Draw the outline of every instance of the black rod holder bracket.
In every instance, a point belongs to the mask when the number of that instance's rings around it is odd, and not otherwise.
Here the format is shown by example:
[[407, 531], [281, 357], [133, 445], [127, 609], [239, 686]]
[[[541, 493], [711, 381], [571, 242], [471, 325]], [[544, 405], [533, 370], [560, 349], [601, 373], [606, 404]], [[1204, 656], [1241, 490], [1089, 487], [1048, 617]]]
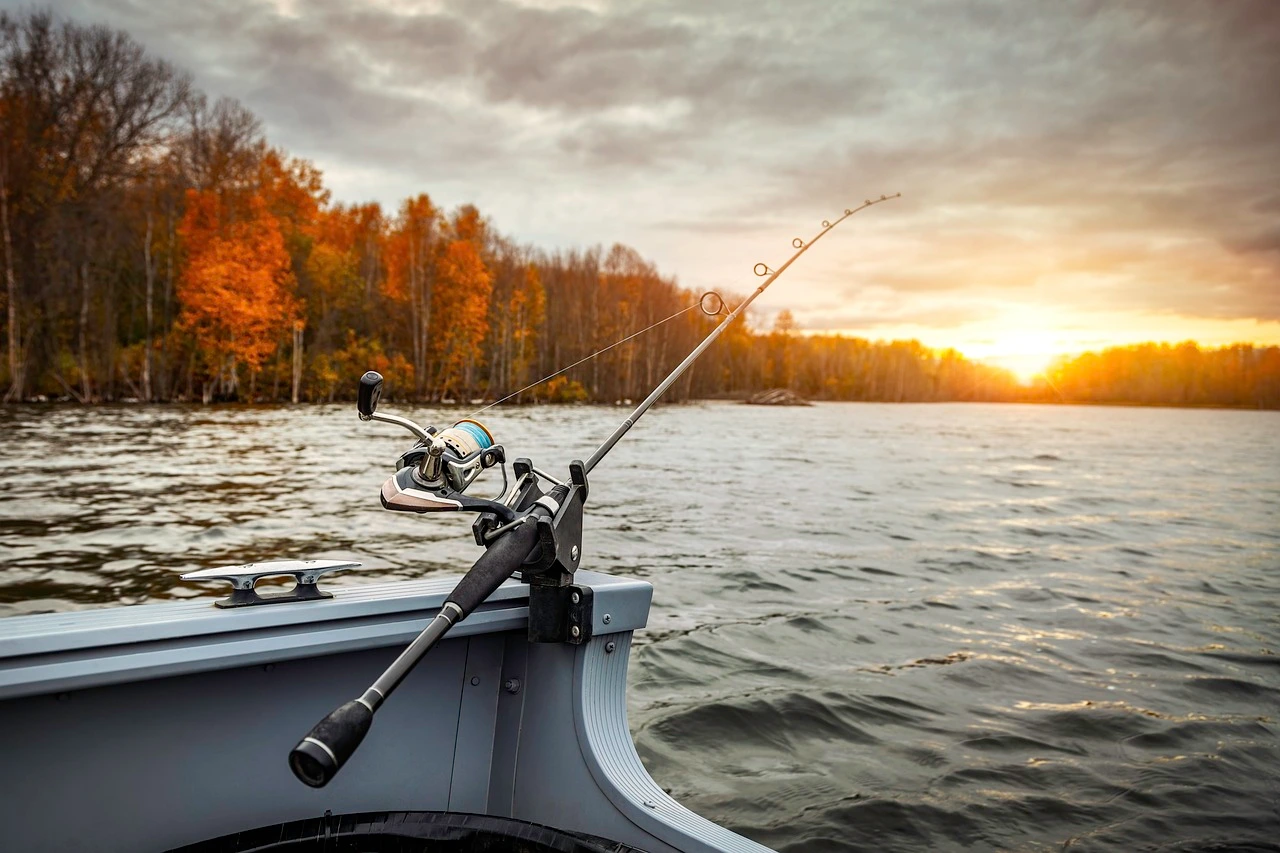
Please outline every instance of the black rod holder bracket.
[[530, 642], [560, 642], [580, 644], [591, 636], [591, 588], [573, 584], [574, 576], [582, 561], [583, 509], [589, 490], [585, 465], [578, 459], [569, 464], [569, 482], [555, 491], [567, 491], [555, 513], [549, 518], [538, 518], [539, 547], [532, 558], [521, 568], [520, 579], [530, 585], [530, 611], [528, 635]]
[[588, 489], [583, 462], [576, 460], [570, 464], [570, 483], [551, 491], [568, 491], [550, 518], [539, 518], [537, 522], [540, 547], [521, 569], [521, 580], [535, 585], [568, 586], [580, 564], [582, 556], [583, 510]]
[[528, 640], [533, 643], [565, 643], [579, 646], [591, 638], [593, 626], [593, 590], [589, 586], [573, 584], [562, 587], [530, 584]]

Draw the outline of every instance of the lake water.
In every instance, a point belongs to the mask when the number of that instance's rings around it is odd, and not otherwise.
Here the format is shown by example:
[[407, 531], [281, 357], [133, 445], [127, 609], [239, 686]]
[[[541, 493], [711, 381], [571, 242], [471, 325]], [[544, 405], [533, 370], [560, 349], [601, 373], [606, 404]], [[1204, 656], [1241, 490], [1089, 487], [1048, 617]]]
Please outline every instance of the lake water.
[[[653, 612], [632, 659], [630, 719], [640, 753], [655, 778], [692, 809], [781, 850], [1280, 850], [1280, 413], [1083, 407], [833, 404], [789, 410], [702, 403], [654, 410], [593, 475], [583, 566], [651, 580], [656, 588]], [[268, 558], [353, 557], [367, 566], [344, 583], [459, 572], [477, 556], [465, 518], [400, 515], [381, 510], [376, 492], [409, 435], [388, 425], [362, 424], [350, 407], [168, 408], [0, 408], [0, 616], [208, 594], [175, 580], [180, 571]], [[485, 420], [508, 449], [552, 471], [589, 452], [625, 413], [610, 407], [500, 409]], [[425, 423], [463, 414], [415, 410]]]

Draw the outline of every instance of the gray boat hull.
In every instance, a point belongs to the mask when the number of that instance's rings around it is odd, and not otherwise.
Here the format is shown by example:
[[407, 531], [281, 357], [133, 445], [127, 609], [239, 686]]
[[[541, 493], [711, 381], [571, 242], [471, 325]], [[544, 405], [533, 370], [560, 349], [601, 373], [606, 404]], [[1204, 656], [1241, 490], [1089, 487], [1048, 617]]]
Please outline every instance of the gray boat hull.
[[527, 586], [508, 582], [433, 650], [381, 711], [365, 743], [334, 781], [321, 790], [304, 787], [289, 771], [285, 757], [301, 735], [337, 704], [359, 694], [438, 611], [456, 578], [374, 585], [340, 590], [329, 600], [221, 610], [202, 600], [0, 620], [0, 816], [4, 849], [31, 851], [161, 851], [253, 828], [334, 814], [400, 811], [458, 812], [507, 817], [614, 840], [655, 853], [674, 851], [764, 853], [765, 848], [695, 815], [672, 799], [646, 774], [626, 725], [626, 679], [632, 632], [645, 626], [653, 590], [647, 583], [580, 571], [575, 581], [594, 590], [592, 637], [581, 645], [527, 643]]

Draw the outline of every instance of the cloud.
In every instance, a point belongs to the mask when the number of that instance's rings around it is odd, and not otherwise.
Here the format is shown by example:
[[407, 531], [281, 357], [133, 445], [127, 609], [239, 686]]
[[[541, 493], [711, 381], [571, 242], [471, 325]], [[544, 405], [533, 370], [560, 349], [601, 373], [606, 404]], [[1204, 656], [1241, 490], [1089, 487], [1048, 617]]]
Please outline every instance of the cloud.
[[[897, 317], [926, 326], [961, 321], [979, 307], [1020, 302], [1052, 311], [1139, 311], [1219, 318], [1280, 319], [1280, 197], [1275, 188], [1280, 150], [1280, 3], [1260, 0], [1216, 4], [1178, 0], [1029, 4], [979, 0], [912, 2], [739, 2], [435, 0], [414, 4], [226, 0], [218, 4], [145, 3], [140, 0], [65, 0], [62, 13], [127, 29], [154, 51], [193, 71], [206, 91], [238, 97], [262, 117], [271, 140], [321, 165], [344, 200], [374, 197], [389, 205], [423, 189], [448, 204], [476, 201], [506, 233], [553, 248], [619, 240], [634, 245], [690, 286], [746, 288], [751, 264], [766, 255], [775, 264], [790, 240], [871, 193], [903, 191], [905, 198], [860, 215], [795, 268], [801, 285], [769, 292], [762, 308], [793, 307], [807, 325]], [[883, 296], [872, 310], [859, 303], [869, 288]]]

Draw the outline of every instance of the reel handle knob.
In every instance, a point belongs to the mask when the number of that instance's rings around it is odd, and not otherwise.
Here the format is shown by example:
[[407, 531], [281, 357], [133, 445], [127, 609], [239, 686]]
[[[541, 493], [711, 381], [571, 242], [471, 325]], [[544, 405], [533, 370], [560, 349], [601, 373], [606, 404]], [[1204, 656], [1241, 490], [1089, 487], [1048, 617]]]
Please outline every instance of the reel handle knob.
[[382, 391], [383, 379], [382, 375], [374, 371], [367, 371], [359, 380], [357, 407], [360, 417], [364, 420], [371, 419], [375, 413]]
[[333, 778], [358, 747], [370, 728], [374, 713], [365, 702], [354, 700], [339, 707], [323, 719], [294, 747], [289, 756], [289, 766], [298, 779], [313, 788], [323, 787]]

